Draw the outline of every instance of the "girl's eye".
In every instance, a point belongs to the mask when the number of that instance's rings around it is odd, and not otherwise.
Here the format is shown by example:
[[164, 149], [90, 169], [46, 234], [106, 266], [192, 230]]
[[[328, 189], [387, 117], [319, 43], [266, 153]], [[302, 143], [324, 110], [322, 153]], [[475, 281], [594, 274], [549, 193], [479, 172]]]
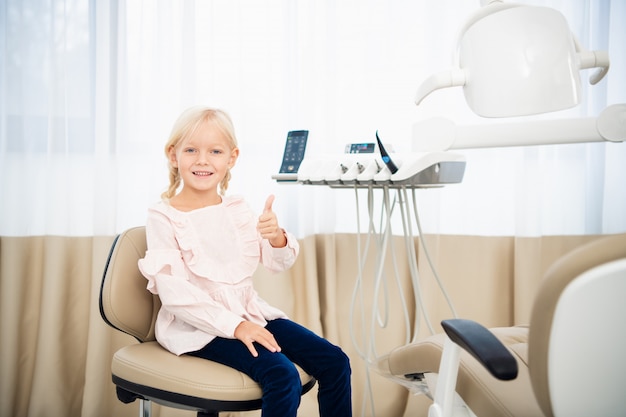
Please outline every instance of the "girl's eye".
[[191, 153], [195, 152], [195, 149], [193, 148], [187, 148], [183, 151], [186, 153]]
[[222, 152], [222, 151], [218, 149], [215, 149], [210, 152], [213, 154], [221, 154]]

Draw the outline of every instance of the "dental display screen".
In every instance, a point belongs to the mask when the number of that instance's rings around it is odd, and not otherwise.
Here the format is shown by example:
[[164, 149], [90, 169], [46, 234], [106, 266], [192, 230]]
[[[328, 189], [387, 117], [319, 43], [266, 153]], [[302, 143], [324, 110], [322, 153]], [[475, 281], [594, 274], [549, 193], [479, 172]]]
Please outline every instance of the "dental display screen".
[[375, 144], [373, 143], [353, 143], [346, 146], [346, 153], [356, 154], [363, 153], [374, 153], [375, 148]]
[[300, 130], [298, 131], [292, 131], [288, 132], [282, 163], [279, 173], [297, 173], [300, 165], [304, 157], [308, 135], [308, 130]]

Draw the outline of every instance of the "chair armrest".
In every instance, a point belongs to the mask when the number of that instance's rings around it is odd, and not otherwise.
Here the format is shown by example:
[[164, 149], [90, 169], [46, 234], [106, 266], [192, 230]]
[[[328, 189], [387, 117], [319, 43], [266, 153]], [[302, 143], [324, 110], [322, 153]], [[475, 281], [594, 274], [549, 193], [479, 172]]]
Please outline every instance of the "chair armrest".
[[506, 347], [486, 328], [475, 321], [464, 319], [451, 319], [442, 321], [442, 327], [451, 340], [469, 353], [491, 373], [496, 378], [502, 380], [511, 380], [516, 378], [518, 373], [518, 368], [516, 360]]

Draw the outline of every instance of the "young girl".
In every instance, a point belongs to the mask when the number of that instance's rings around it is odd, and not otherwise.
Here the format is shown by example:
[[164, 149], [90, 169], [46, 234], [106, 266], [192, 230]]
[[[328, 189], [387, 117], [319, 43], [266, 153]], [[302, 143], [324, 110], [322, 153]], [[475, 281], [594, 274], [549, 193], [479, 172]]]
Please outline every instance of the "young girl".
[[282, 271], [294, 265], [299, 249], [298, 240], [279, 226], [276, 215], [272, 210], [273, 196], [268, 197], [262, 214], [257, 218], [242, 197], [224, 195], [239, 153], [232, 123], [228, 115], [220, 110], [202, 107], [194, 107], [184, 112], [175, 123], [165, 150], [170, 170], [170, 185], [160, 201], [149, 209], [146, 227], [148, 249], [145, 258], [139, 261], [139, 268], [148, 281], [147, 289], [159, 296], [162, 304], [156, 323], [156, 336], [159, 343], [176, 355], [187, 354], [218, 362], [240, 370], [259, 383], [263, 390], [262, 417], [287, 417], [296, 416], [301, 396], [301, 383], [294, 362], [316, 378], [319, 385], [318, 397], [320, 417], [351, 417], [350, 361], [341, 349], [287, 318], [283, 312], [262, 300], [254, 289], [252, 276], [260, 261], [270, 271]]

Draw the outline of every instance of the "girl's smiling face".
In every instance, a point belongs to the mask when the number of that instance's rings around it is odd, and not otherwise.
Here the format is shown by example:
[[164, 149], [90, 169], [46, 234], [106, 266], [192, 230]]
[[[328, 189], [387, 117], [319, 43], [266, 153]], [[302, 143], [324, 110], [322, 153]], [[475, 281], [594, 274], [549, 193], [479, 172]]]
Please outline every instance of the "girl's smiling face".
[[239, 152], [238, 147], [233, 147], [228, 138], [214, 121], [204, 121], [197, 126], [193, 133], [183, 140], [174, 148], [170, 149], [170, 163], [178, 169], [183, 183], [181, 194], [203, 194], [207, 192], [212, 196], [218, 196], [218, 186], [236, 162]]

